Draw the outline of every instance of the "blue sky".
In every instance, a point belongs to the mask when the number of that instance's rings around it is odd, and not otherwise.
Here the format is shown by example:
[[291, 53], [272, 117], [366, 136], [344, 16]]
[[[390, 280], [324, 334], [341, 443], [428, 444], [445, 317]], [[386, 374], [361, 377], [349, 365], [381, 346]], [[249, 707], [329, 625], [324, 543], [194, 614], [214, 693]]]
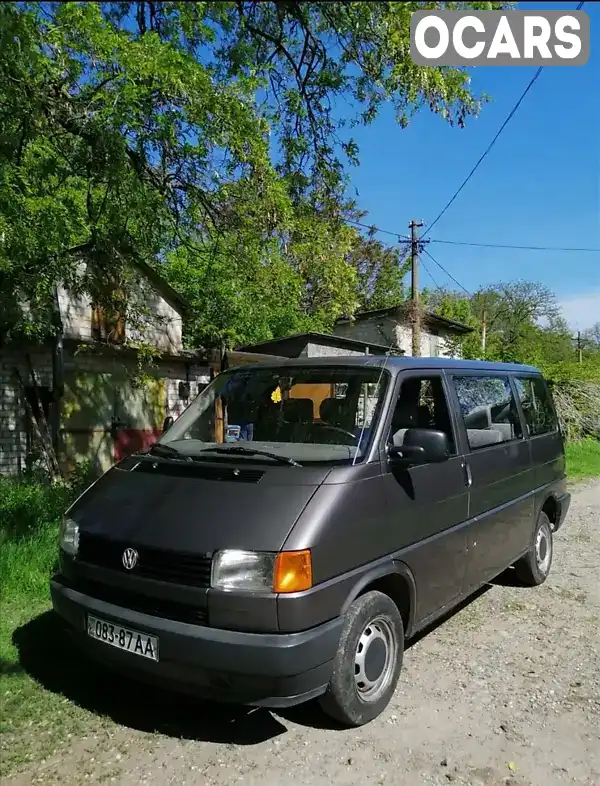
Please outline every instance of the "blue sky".
[[[584, 8], [590, 16], [592, 32], [592, 56], [584, 67], [546, 67], [517, 112], [465, 189], [432, 231], [431, 238], [476, 242], [543, 246], [600, 247], [600, 3], [587, 2]], [[483, 67], [472, 70], [473, 90], [488, 93], [493, 99], [476, 119], [470, 120], [465, 129], [452, 128], [424, 109], [405, 131], [395, 124], [392, 110], [386, 109], [370, 127], [354, 132], [361, 149], [360, 166], [351, 170], [352, 187], [358, 190], [358, 206], [369, 211], [368, 223], [405, 234], [411, 218], [432, 222], [489, 143], [536, 70], [529, 67]], [[503, 280], [539, 280], [554, 290], [573, 329], [584, 329], [600, 319], [600, 254], [529, 251], [477, 248], [430, 243], [429, 251], [468, 290]], [[520, 3], [518, 8], [573, 9], [577, 3]], [[423, 260], [440, 286], [454, 285], [426, 255]], [[432, 286], [431, 280], [423, 270], [423, 285]]]

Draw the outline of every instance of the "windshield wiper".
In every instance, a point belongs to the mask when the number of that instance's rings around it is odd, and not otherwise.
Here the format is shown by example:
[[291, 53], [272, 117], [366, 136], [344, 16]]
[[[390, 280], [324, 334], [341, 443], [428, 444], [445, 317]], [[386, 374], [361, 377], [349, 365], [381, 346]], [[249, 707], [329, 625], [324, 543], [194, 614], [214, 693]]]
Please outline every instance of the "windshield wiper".
[[258, 455], [268, 457], [279, 462], [299, 467], [302, 465], [293, 459], [270, 452], [257, 449], [238, 446], [232, 447], [220, 447], [206, 448], [201, 452], [211, 452], [227, 454], [228, 453], [244, 455]]
[[169, 445], [160, 443], [154, 443], [150, 448], [148, 452], [170, 458], [173, 458], [186, 461], [192, 461], [191, 457], [174, 448]]

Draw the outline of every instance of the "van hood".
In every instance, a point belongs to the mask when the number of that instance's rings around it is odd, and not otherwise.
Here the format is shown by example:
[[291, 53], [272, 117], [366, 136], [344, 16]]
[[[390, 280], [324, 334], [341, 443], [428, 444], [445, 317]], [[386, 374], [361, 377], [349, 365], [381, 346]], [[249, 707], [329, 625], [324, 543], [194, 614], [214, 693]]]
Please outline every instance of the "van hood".
[[75, 520], [83, 531], [134, 545], [180, 552], [207, 554], [225, 548], [270, 551], [280, 550], [292, 528], [310, 499], [329, 473], [330, 468], [278, 467], [270, 468], [243, 461], [236, 464], [183, 466], [176, 462], [143, 459], [113, 468], [87, 490], [70, 508], [68, 515]]

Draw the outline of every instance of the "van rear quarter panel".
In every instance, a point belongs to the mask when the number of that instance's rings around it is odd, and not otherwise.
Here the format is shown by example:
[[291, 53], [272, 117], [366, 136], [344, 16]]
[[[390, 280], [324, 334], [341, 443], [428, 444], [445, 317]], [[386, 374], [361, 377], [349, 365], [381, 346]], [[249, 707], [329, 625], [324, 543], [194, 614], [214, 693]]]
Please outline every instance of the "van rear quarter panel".
[[530, 441], [531, 448], [532, 462], [535, 483], [534, 488], [538, 489], [536, 496], [536, 517], [550, 496], [557, 497], [564, 493], [567, 487], [566, 472], [566, 462], [563, 438], [559, 431], [534, 437]]

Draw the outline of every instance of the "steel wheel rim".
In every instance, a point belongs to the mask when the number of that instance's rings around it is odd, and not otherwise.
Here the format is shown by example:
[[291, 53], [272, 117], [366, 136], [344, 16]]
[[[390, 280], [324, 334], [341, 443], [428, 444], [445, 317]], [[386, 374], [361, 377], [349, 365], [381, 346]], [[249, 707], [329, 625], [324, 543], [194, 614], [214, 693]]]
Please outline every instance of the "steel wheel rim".
[[[392, 680], [398, 653], [398, 646], [396, 634], [389, 621], [381, 617], [377, 617], [366, 625], [358, 641], [355, 653], [354, 670], [355, 683], [358, 697], [366, 703], [372, 703], [378, 700], [386, 691]], [[372, 672], [373, 666], [368, 659], [373, 656], [374, 647], [379, 655], [383, 655], [383, 665], [379, 674], [375, 677]]]
[[545, 575], [549, 569], [552, 556], [552, 538], [546, 527], [541, 527], [538, 531], [536, 538], [535, 550], [535, 554], [537, 566], [541, 573]]

